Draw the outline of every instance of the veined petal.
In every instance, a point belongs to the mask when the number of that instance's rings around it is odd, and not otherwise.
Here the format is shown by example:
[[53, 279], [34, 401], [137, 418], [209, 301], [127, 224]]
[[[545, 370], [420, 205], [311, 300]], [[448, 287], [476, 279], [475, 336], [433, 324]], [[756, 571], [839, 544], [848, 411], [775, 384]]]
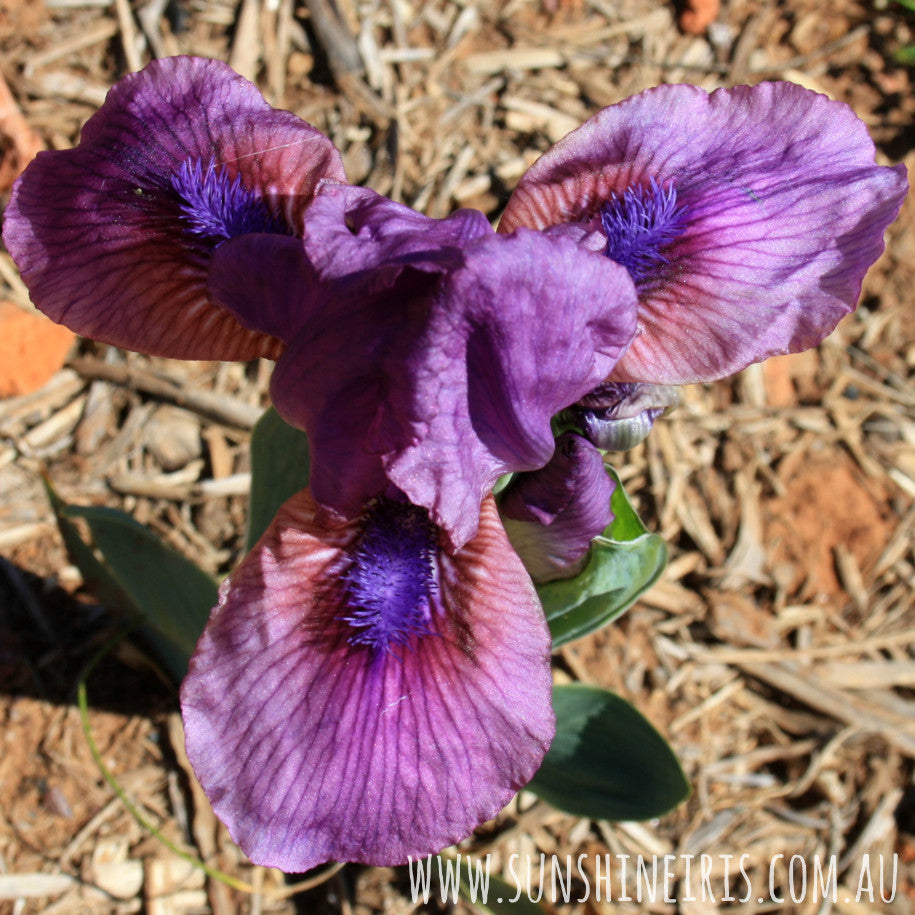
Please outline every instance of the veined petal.
[[329, 860], [391, 865], [434, 852], [467, 836], [476, 826], [495, 815], [538, 768], [553, 736], [548, 631], [531, 582], [508, 544], [491, 498], [483, 504], [478, 535], [454, 556], [435, 549], [430, 614], [424, 631], [416, 630], [393, 651], [376, 651], [352, 635], [353, 578], [365, 588], [366, 568], [354, 575], [359, 550], [364, 521], [328, 527], [318, 522], [313, 498], [305, 491], [287, 502], [262, 540], [226, 583], [197, 649], [181, 692], [189, 757], [205, 791], [234, 838], [254, 862], [298, 873]]
[[[379, 420], [375, 441], [384, 449], [387, 476], [416, 503], [426, 506], [459, 545], [472, 533], [472, 508], [503, 473], [542, 467], [553, 454], [552, 416], [591, 389], [611, 372], [631, 338], [635, 316], [634, 290], [624, 270], [603, 273], [605, 259], [582, 250], [569, 240], [521, 230], [507, 238], [496, 237], [478, 242], [468, 254], [466, 268], [455, 272], [439, 297], [416, 357], [412, 389], [401, 375], [392, 375], [392, 398]], [[412, 396], [410, 439], [394, 428], [399, 419], [394, 405]]]
[[[693, 86], [660, 86], [606, 109], [557, 144], [524, 174], [506, 209], [499, 231], [576, 222], [606, 234], [609, 256], [639, 267], [639, 334], [614, 371], [613, 380], [675, 384], [714, 380], [775, 354], [798, 351], [815, 345], [855, 306], [865, 272], [883, 251], [883, 232], [897, 214], [907, 189], [904, 166], [889, 168], [874, 165], [874, 146], [863, 124], [847, 106], [788, 82], [705, 92]], [[634, 252], [620, 241], [628, 226], [643, 234], [643, 248]], [[655, 276], [644, 276], [652, 264]]]
[[565, 433], [556, 440], [556, 450], [551, 461], [539, 470], [517, 474], [501, 495], [499, 506], [508, 538], [536, 583], [575, 576], [584, 565], [591, 543], [613, 520], [610, 502], [615, 484], [607, 474], [601, 453], [584, 438], [573, 433]]
[[287, 111], [272, 110], [256, 88], [220, 61], [180, 57], [156, 61], [120, 81], [84, 128], [80, 144], [72, 150], [41, 152], [17, 183], [5, 215], [3, 235], [36, 304], [45, 314], [82, 334], [132, 349], [179, 358], [240, 359], [278, 355], [283, 344], [275, 338], [243, 330], [232, 316], [211, 303], [206, 294], [207, 269], [213, 250], [228, 237], [248, 231], [275, 231], [301, 234], [304, 210], [321, 178], [343, 179], [341, 156], [325, 136]]

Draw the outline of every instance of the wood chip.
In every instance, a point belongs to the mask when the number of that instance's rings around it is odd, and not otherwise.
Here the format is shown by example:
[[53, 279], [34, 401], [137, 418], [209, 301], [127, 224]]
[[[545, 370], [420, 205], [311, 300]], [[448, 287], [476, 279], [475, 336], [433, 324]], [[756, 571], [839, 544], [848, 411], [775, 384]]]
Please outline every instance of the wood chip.
[[0, 874], [0, 899], [8, 900], [42, 898], [47, 898], [57, 896], [71, 889], [77, 882], [74, 877], [64, 874], [24, 873], [22, 874]]
[[502, 51], [477, 53], [466, 58], [463, 64], [469, 71], [476, 74], [491, 75], [507, 70], [529, 70], [557, 68], [564, 65], [566, 59], [560, 52], [544, 48], [521, 48]]
[[788, 663], [770, 664], [744, 664], [740, 665], [747, 673], [764, 681], [776, 689], [786, 693], [808, 706], [862, 731], [875, 733], [909, 757], [915, 759], [915, 704], [908, 719], [904, 715], [896, 714], [860, 699], [850, 692], [829, 686], [824, 680], [811, 672], [802, 670]]

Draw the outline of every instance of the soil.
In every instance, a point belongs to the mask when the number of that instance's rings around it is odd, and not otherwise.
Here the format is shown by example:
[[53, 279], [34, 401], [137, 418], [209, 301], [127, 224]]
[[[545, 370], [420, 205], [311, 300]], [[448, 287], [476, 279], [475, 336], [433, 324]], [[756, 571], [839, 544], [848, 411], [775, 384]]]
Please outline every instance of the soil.
[[[673, 744], [695, 789], [691, 800], [660, 820], [636, 825], [583, 821], [522, 797], [462, 847], [473, 854], [572, 854], [746, 854], [761, 885], [773, 855], [838, 855], [843, 888], [853, 883], [863, 856], [900, 854], [898, 890], [892, 903], [837, 903], [833, 911], [915, 913], [915, 550], [915, 204], [910, 197], [887, 237], [887, 252], [867, 277], [859, 309], [817, 350], [751, 368], [733, 380], [684, 390], [684, 403], [618, 465], [642, 516], [670, 545], [671, 563], [663, 578], [618, 624], [565, 647], [556, 658], [560, 675], [612, 688], [639, 707]], [[241, 556], [245, 517], [250, 417], [267, 405], [270, 366], [169, 362], [79, 341], [68, 365], [31, 394], [0, 390], [0, 563], [0, 913], [413, 912], [405, 870], [348, 866], [289, 898], [285, 876], [249, 864], [208, 811], [183, 756], [176, 697], [140, 642], [126, 641], [107, 653], [88, 677], [89, 731], [105, 765], [148, 823], [140, 826], [109, 785], [91, 751], [77, 703], [77, 683], [113, 633], [113, 617], [85, 585], [56, 531], [41, 475], [69, 502], [122, 507], [215, 576], [227, 573]], [[896, 59], [915, 43], [915, 13], [890, 0], [726, 0], [711, 23], [698, 20], [716, 4], [669, 5], [652, 0], [359, 2], [340, 0], [339, 11], [358, 43], [357, 66], [317, 28], [310, 4], [172, 0], [162, 4], [0, 0], [0, 66], [22, 119], [0, 118], [0, 177], [16, 172], [32, 131], [44, 147], [67, 148], [115, 81], [156, 54], [189, 53], [222, 58], [259, 84], [272, 104], [288, 108], [326, 132], [343, 152], [349, 177], [436, 216], [471, 205], [496, 218], [520, 173], [539, 154], [595, 110], [656, 83], [687, 81], [709, 88], [772, 78], [793, 80], [849, 103], [872, 131], [882, 162], [915, 165], [913, 71]], [[606, 904], [592, 899], [557, 907], [567, 912], [712, 912], [698, 903]], [[169, 840], [249, 885], [241, 891], [192, 870], [148, 829], [150, 823]], [[27, 316], [27, 298], [6, 254], [0, 251], [0, 297]], [[210, 391], [236, 417], [205, 415], [169, 391]], [[777, 906], [746, 903], [744, 911], [829, 911], [807, 900]], [[12, 336], [0, 330], [0, 354]]]

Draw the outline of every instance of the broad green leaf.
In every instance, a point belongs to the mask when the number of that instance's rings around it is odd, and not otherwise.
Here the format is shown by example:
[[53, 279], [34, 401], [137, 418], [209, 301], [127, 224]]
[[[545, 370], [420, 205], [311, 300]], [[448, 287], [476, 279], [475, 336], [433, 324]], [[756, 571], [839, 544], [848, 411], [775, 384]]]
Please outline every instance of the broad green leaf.
[[689, 796], [690, 788], [674, 753], [654, 727], [628, 702], [608, 691], [584, 684], [554, 686], [553, 704], [557, 720], [557, 731], [552, 745], [540, 769], [528, 786], [530, 790], [559, 809], [587, 818], [614, 820], [644, 820], [664, 814]]
[[309, 475], [309, 450], [307, 437], [305, 433], [288, 425], [271, 406], [255, 425], [251, 440], [251, 485], [246, 550], [250, 550], [266, 530], [282, 504], [293, 495], [308, 485]]
[[45, 486], [57, 523], [69, 557], [80, 571], [87, 589], [112, 615], [128, 618], [138, 618], [140, 614], [138, 608], [124, 591], [113, 575], [96, 556], [91, 547], [84, 542], [77, 528], [64, 513], [69, 506], [59, 498], [46, 478]]
[[567, 642], [596, 630], [618, 618], [657, 580], [667, 563], [667, 546], [661, 537], [647, 531], [631, 504], [617, 475], [608, 468], [617, 485], [610, 500], [615, 519], [592, 544], [585, 568], [574, 578], [553, 581], [538, 585], [537, 590], [544, 608], [553, 639], [554, 649]]
[[[216, 583], [189, 560], [167, 546], [156, 535], [122, 512], [110, 508], [70, 506], [59, 499], [50, 484], [45, 485], [70, 557], [83, 574], [87, 587], [111, 613], [137, 626], [137, 632], [147, 643], [177, 685], [186, 673], [188, 661], [217, 597]], [[93, 545], [86, 544], [73, 522], [73, 518], [83, 518], [88, 525]]]
[[94, 544], [117, 581], [140, 611], [144, 619], [183, 650], [189, 658], [218, 598], [216, 582], [191, 561], [168, 546], [152, 532], [125, 513], [112, 508], [68, 506], [64, 510], [65, 516], [83, 518], [89, 526]]

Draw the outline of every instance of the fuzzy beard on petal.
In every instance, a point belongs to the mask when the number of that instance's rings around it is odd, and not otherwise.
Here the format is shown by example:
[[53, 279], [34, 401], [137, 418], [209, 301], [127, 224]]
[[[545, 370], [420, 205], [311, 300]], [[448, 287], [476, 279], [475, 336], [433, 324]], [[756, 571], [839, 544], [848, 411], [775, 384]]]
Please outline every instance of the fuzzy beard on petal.
[[609, 377], [614, 381], [677, 385], [723, 378], [772, 355], [803, 350], [819, 343], [856, 304], [866, 270], [883, 251], [883, 232], [896, 216], [908, 190], [904, 167], [876, 166], [874, 145], [865, 127], [848, 106], [791, 83], [777, 82], [707, 92], [684, 84], [653, 88], [604, 110], [559, 142], [524, 174], [507, 205], [498, 230], [507, 233], [524, 226], [543, 230], [577, 225], [582, 244], [628, 267], [639, 292], [639, 333]]
[[232, 836], [255, 863], [298, 873], [330, 860], [395, 865], [433, 853], [461, 839], [498, 812], [535, 773], [552, 739], [550, 636], [531, 582], [507, 541], [491, 498], [483, 504], [477, 535], [455, 554], [448, 553], [425, 511], [403, 501], [375, 500], [358, 521], [333, 526], [321, 522], [315, 502], [306, 490], [287, 502], [263, 538], [221, 589], [221, 597], [199, 643], [181, 692], [188, 754], [200, 782]]

